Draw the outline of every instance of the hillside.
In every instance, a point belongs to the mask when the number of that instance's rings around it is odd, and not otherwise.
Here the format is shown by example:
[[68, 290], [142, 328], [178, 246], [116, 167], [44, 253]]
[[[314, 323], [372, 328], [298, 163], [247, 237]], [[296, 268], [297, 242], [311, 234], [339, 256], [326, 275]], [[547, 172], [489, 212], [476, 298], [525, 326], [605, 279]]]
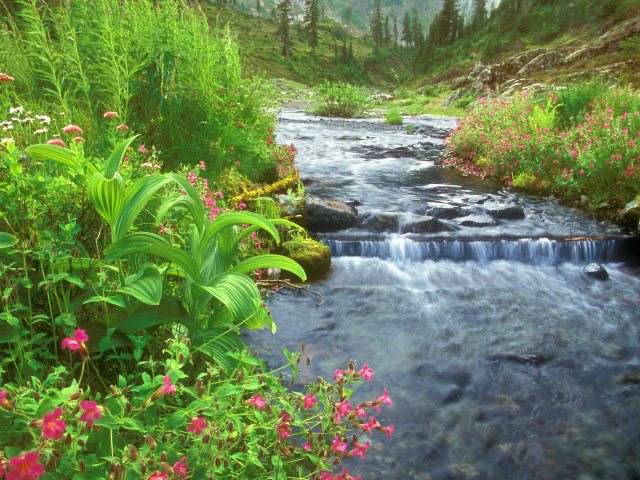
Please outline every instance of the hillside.
[[[357, 34], [351, 33], [334, 21], [325, 21], [319, 25], [319, 36], [316, 56], [312, 55], [302, 24], [298, 21], [292, 25], [292, 58], [284, 59], [281, 53], [282, 46], [277, 36], [277, 25], [272, 19], [260, 17], [236, 9], [218, 6], [204, 1], [201, 5], [211, 24], [222, 27], [228, 25], [239, 46], [245, 74], [250, 75], [259, 74], [266, 78], [284, 78], [308, 85], [313, 85], [325, 81], [344, 81], [365, 85], [373, 85], [384, 88], [394, 86], [411, 77], [410, 64], [404, 56], [395, 54], [391, 51], [382, 51], [375, 54], [372, 42], [367, 37]], [[349, 49], [350, 44], [353, 52], [353, 60], [345, 59], [344, 51]], [[336, 60], [336, 46], [338, 55]]]
[[410, 82], [414, 86], [442, 83], [458, 91], [454, 98], [478, 96], [488, 91], [506, 93], [535, 84], [551, 84], [564, 83], [600, 75], [614, 75], [618, 82], [637, 84], [640, 79], [640, 61], [638, 57], [640, 46], [640, 3], [634, 0], [607, 0], [600, 2], [577, 0], [568, 6], [564, 0], [535, 1], [531, 0], [503, 0], [482, 28], [473, 34], [468, 34], [451, 45], [421, 52], [416, 67], [424, 73]]

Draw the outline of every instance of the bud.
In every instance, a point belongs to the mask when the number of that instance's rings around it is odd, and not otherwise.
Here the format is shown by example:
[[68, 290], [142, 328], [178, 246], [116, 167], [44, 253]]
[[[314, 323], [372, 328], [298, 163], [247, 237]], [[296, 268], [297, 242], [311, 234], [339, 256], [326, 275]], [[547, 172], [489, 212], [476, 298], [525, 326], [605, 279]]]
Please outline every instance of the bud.
[[195, 389], [198, 396], [201, 397], [203, 394], [204, 393], [203, 388], [203, 384], [202, 379], [198, 379], [195, 385]]
[[149, 435], [146, 436], [146, 441], [149, 445], [152, 451], [154, 451], [157, 447], [157, 445], [154, 439]]
[[308, 367], [311, 363], [311, 359], [310, 357], [306, 357], [306, 364]]
[[81, 393], [79, 392], [77, 392], [72, 395], [71, 394], [70, 400], [77, 400], [79, 397], [80, 399]]
[[63, 441], [63, 444], [66, 446], [70, 445], [72, 440], [71, 434], [69, 432], [65, 437]]
[[78, 465], [80, 473], [85, 473], [87, 468], [86, 463], [85, 465], [84, 461], [80, 460], [78, 463]]
[[166, 463], [166, 456], [163, 452], [163, 454], [161, 454], [160, 458], [161, 462]]
[[232, 421], [229, 421], [227, 424], [227, 430], [228, 432], [232, 432], [234, 429], [234, 425]]
[[117, 388], [113, 385], [110, 386], [111, 394], [115, 397], [119, 396], [119, 394]]
[[41, 396], [40, 395], [37, 391], [33, 391], [33, 395], [35, 400], [37, 401], [35, 402], [39, 402], [41, 400]]
[[356, 368], [355, 362], [352, 360], [350, 360], [348, 364], [348, 370], [354, 371]]
[[132, 444], [129, 449], [130, 451], [131, 458], [135, 461], [138, 459], [138, 450]]
[[210, 435], [206, 434], [208, 435], [203, 436], [202, 441], [203, 444], [207, 444], [208, 443], [210, 439]]

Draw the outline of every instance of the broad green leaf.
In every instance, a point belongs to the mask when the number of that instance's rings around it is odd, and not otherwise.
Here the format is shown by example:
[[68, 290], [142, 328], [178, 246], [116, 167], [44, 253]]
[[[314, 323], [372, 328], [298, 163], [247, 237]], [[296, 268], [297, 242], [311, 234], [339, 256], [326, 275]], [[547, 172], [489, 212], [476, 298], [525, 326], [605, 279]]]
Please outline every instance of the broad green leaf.
[[203, 202], [197, 190], [189, 183], [188, 179], [181, 175], [173, 173], [169, 173], [165, 175], [178, 184], [186, 192], [186, 196], [181, 194], [181, 196], [190, 200], [185, 204], [192, 216], [192, 219], [199, 231], [202, 231], [204, 224], [205, 212]]
[[133, 141], [137, 136], [133, 136], [120, 142], [116, 146], [109, 157], [105, 169], [104, 176], [108, 181], [113, 177], [119, 168], [124, 157], [127, 149]]
[[125, 190], [124, 181], [121, 175], [117, 172], [109, 179], [105, 178], [101, 173], [96, 172], [90, 179], [88, 185], [88, 197], [92, 202], [97, 211], [110, 225], [114, 225], [116, 219], [123, 206], [125, 195]]
[[18, 238], [8, 233], [4, 232], [0, 232], [0, 249], [3, 249], [11, 247], [17, 244], [18, 242]]
[[148, 305], [158, 305], [162, 297], [162, 281], [160, 272], [156, 266], [147, 264], [140, 268], [135, 274], [130, 276], [125, 279], [125, 285], [117, 290], [118, 293], [124, 293], [132, 296], [141, 302]]
[[115, 242], [105, 250], [105, 256], [107, 260], [111, 260], [137, 254], [148, 254], [157, 256], [174, 263], [194, 279], [199, 279], [199, 270], [196, 264], [188, 254], [179, 248], [173, 246], [165, 239], [158, 235], [146, 232], [136, 232], [128, 235]]
[[131, 334], [160, 325], [178, 323], [185, 325], [192, 330], [194, 326], [187, 312], [179, 301], [169, 297], [163, 298], [158, 306], [145, 306], [135, 311], [135, 313], [129, 315], [123, 314], [115, 314], [109, 323], [124, 333]]
[[103, 302], [118, 306], [122, 308], [126, 308], [126, 304], [121, 297], [116, 297], [97, 295], [89, 298], [84, 301], [83, 304], [95, 303], [99, 302]]
[[264, 217], [255, 213], [249, 212], [228, 212], [217, 216], [215, 220], [206, 227], [202, 239], [202, 243], [206, 245], [216, 237], [223, 230], [232, 226], [245, 224], [254, 225], [265, 230], [275, 239], [276, 243], [279, 243], [279, 234], [273, 223]]
[[44, 144], [36, 144], [28, 147], [25, 151], [29, 157], [35, 160], [52, 160], [72, 168], [81, 174], [82, 171], [82, 166], [75, 153], [68, 149], [54, 145]]
[[193, 348], [209, 357], [224, 369], [228, 373], [232, 371], [238, 365], [238, 361], [226, 354], [229, 352], [243, 350], [245, 346], [239, 337], [230, 330], [223, 328], [218, 328], [214, 329], [204, 330], [194, 332], [191, 339]]
[[235, 273], [222, 273], [213, 278], [209, 284], [201, 287], [204, 291], [208, 293], [225, 305], [233, 316], [236, 322], [241, 322], [255, 314], [260, 305], [260, 294], [254, 282], [247, 276]]
[[152, 199], [156, 192], [170, 181], [168, 177], [160, 174], [155, 174], [140, 178], [126, 188], [124, 202], [118, 216], [115, 220], [113, 227], [113, 236], [115, 240], [122, 238], [132, 226], [138, 216], [144, 208], [147, 203]]
[[307, 278], [304, 269], [295, 261], [281, 255], [271, 254], [265, 254], [252, 257], [241, 262], [233, 268], [232, 267], [231, 272], [247, 274], [258, 269], [271, 268], [278, 268], [287, 271], [296, 275], [303, 281]]

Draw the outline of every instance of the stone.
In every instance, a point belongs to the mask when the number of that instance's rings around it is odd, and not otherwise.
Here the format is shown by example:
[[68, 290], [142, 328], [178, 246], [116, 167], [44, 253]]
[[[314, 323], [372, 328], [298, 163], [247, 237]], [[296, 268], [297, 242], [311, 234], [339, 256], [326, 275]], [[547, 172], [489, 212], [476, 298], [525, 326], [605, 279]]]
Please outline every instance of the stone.
[[467, 215], [466, 214], [463, 209], [458, 206], [452, 205], [441, 205], [435, 206], [425, 209], [424, 213], [429, 216], [435, 217], [439, 219], [445, 219], [449, 220]]
[[293, 216], [302, 213], [301, 203], [298, 198], [290, 195], [282, 194], [278, 194], [273, 197], [276, 202], [287, 216]]
[[425, 218], [401, 226], [401, 233], [433, 233], [451, 231], [455, 230], [456, 228], [434, 217], [425, 217]]
[[399, 228], [400, 220], [398, 215], [386, 213], [368, 213], [359, 218], [358, 226], [365, 229], [380, 232], [386, 231], [391, 232], [398, 232]]
[[320, 198], [312, 196], [308, 196], [305, 201], [305, 212], [309, 229], [316, 231], [333, 231], [348, 228], [356, 225], [357, 221], [357, 209], [354, 207], [342, 202]]
[[309, 279], [321, 278], [329, 271], [331, 264], [331, 252], [327, 246], [310, 238], [302, 238], [285, 242], [280, 246], [283, 254], [299, 263], [305, 271]]
[[609, 278], [609, 274], [603, 265], [596, 263], [591, 263], [584, 267], [583, 272], [587, 275], [596, 279], [605, 281]]
[[524, 210], [521, 206], [513, 204], [499, 204], [485, 204], [484, 208], [487, 214], [495, 218], [511, 220], [523, 219], [525, 218], [525, 214]]
[[640, 232], [640, 194], [635, 199], [626, 204], [625, 208], [620, 212], [619, 217], [621, 224], [635, 232]]
[[483, 227], [496, 226], [500, 223], [495, 219], [485, 215], [469, 215], [464, 217], [456, 219], [460, 226], [471, 227]]

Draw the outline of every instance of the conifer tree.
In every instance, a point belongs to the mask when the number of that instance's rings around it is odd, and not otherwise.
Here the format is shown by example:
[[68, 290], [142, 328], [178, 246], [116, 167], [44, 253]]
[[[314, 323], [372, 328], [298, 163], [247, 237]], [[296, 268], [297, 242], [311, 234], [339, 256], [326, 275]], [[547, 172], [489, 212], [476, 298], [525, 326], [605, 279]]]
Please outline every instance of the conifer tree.
[[387, 14], [385, 17], [384, 26], [383, 43], [385, 47], [389, 46], [391, 42], [391, 37], [389, 21], [389, 17]]
[[349, 61], [351, 62], [354, 60], [353, 47], [352, 39], [350, 39], [349, 46]]
[[403, 19], [403, 23], [402, 25], [403, 29], [402, 36], [402, 41], [406, 44], [404, 45], [410, 46], [413, 42], [413, 35], [411, 29], [411, 21], [409, 15], [409, 13], [405, 11]]
[[306, 0], [305, 5], [305, 16], [304, 18], [305, 28], [309, 38], [309, 45], [311, 46], [312, 52], [315, 55], [318, 42], [318, 27], [319, 17], [318, 0]]
[[412, 25], [411, 29], [413, 38], [412, 42], [414, 46], [419, 48], [422, 45], [423, 41], [422, 25], [421, 24], [416, 7], [414, 7], [412, 12], [413, 16]]
[[397, 16], [394, 15], [393, 18], [393, 32], [394, 46], [397, 47], [398, 45], [398, 21]]
[[343, 63], [347, 63], [348, 61], [348, 52], [347, 48], [346, 39], [343, 39], [342, 52], [342, 61]]
[[486, 0], [474, 0], [473, 7], [473, 13], [471, 21], [471, 30], [476, 31], [482, 27], [487, 21]]
[[281, 0], [277, 7], [278, 35], [283, 44], [282, 53], [285, 58], [290, 58], [290, 12], [292, 4], [292, 0]]
[[261, 12], [261, 0], [256, 0], [256, 12], [259, 16]]
[[371, 31], [374, 43], [377, 50], [382, 44], [383, 38], [383, 28], [382, 19], [381, 4], [381, 0], [374, 0], [374, 9], [371, 20]]

